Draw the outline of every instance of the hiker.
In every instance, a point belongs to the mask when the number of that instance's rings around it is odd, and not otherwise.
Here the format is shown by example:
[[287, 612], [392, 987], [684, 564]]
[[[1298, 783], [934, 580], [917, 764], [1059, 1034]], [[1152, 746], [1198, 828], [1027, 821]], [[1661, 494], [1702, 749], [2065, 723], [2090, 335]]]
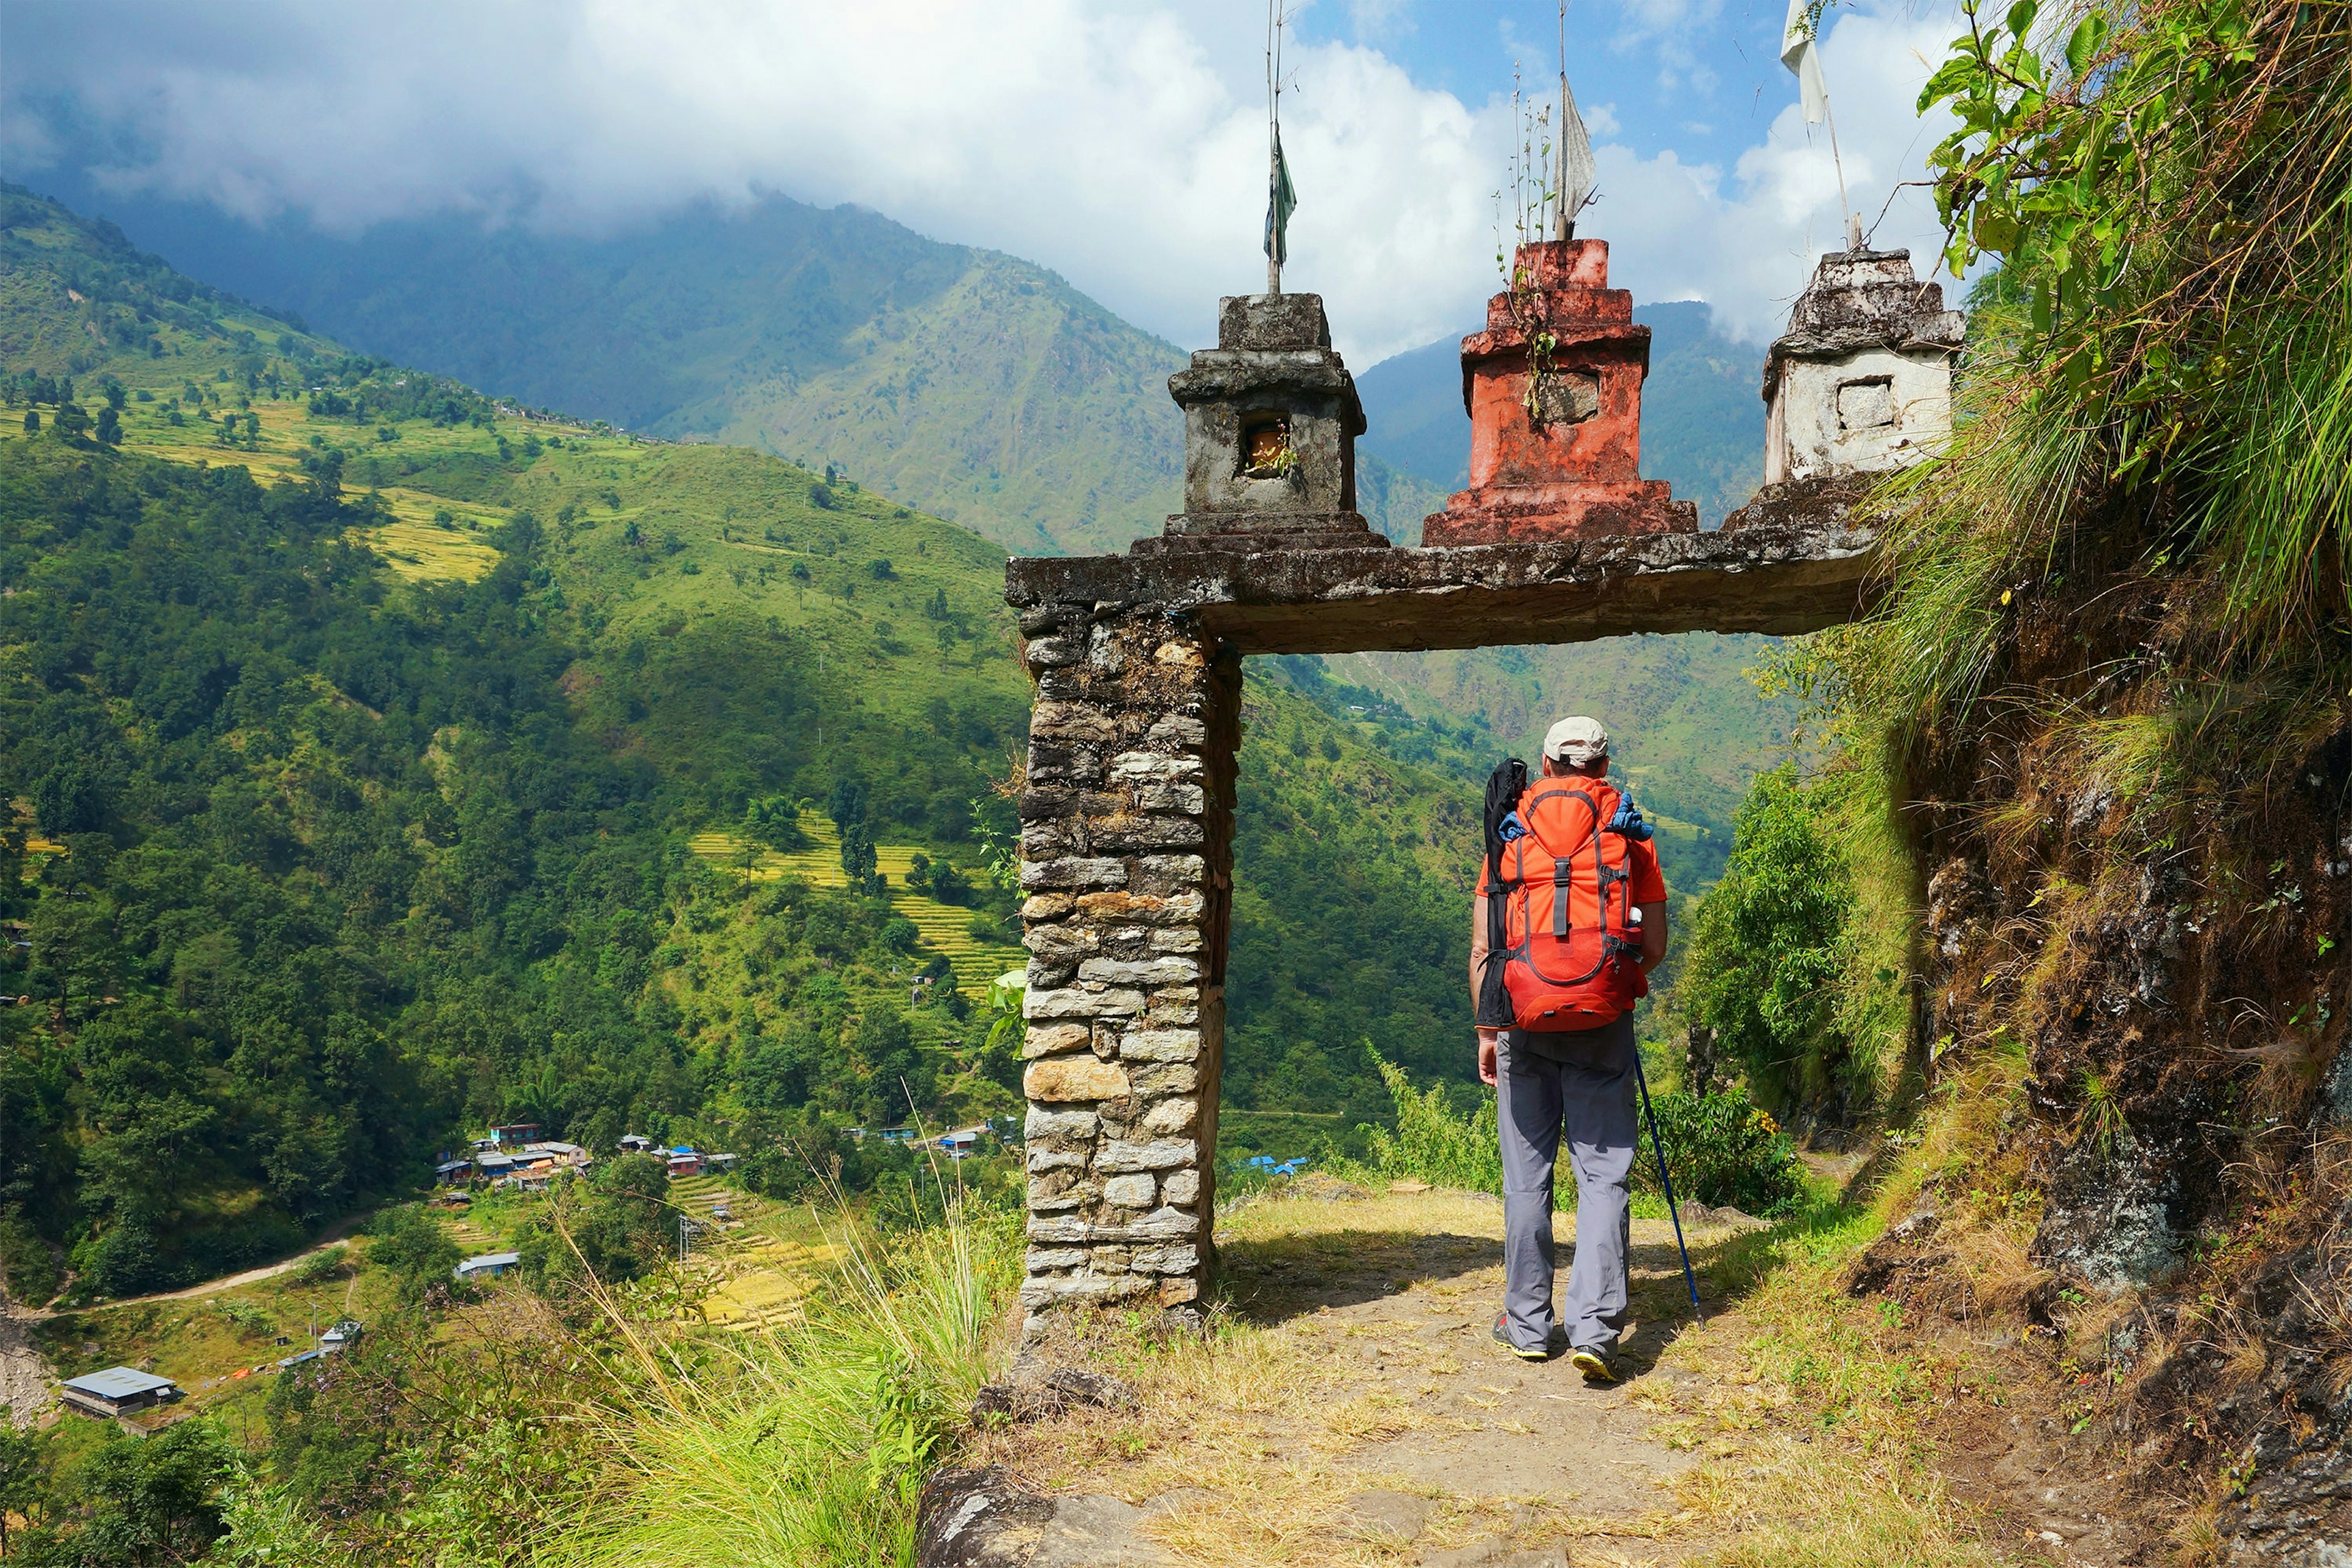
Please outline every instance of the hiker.
[[[1530, 783], [1517, 758], [1499, 767], [1488, 789], [1486, 854], [1474, 902], [1470, 978], [1476, 1012], [1479, 1078], [1497, 1089], [1505, 1205], [1505, 1301], [1493, 1337], [1525, 1360], [1547, 1360], [1563, 1344], [1588, 1381], [1617, 1381], [1616, 1339], [1628, 1305], [1629, 1179], [1638, 1140], [1633, 1008], [1667, 950], [1666, 891], [1650, 834], [1630, 797], [1608, 782], [1609, 738], [1600, 722], [1580, 715], [1560, 720], [1545, 734], [1540, 778]], [[1564, 1301], [1555, 1317], [1554, 1167], [1564, 1139], [1578, 1186], [1577, 1238]]]

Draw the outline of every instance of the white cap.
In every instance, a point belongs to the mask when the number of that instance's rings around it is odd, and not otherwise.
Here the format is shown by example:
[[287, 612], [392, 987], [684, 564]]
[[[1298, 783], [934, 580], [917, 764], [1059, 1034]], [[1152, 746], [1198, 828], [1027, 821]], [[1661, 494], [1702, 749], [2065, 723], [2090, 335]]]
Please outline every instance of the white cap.
[[1571, 716], [1559, 721], [1547, 731], [1543, 743], [1543, 754], [1550, 760], [1581, 767], [1608, 755], [1609, 739], [1606, 731], [1597, 720], [1583, 716]]

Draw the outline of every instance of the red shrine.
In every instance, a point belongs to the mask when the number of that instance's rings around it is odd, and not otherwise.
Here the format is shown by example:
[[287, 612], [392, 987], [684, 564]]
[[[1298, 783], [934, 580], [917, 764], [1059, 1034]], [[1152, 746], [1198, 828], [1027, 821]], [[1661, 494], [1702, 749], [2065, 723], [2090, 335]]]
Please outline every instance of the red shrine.
[[[1672, 500], [1668, 482], [1639, 478], [1641, 392], [1649, 364], [1651, 329], [1633, 323], [1631, 292], [1608, 288], [1608, 244], [1602, 239], [1571, 239], [1521, 245], [1514, 259], [1515, 287], [1489, 301], [1486, 331], [1462, 340], [1465, 403], [1473, 423], [1468, 489], [1451, 497], [1444, 510], [1425, 519], [1423, 543], [1432, 547], [1639, 533], [1696, 531], [1696, 506]], [[1530, 397], [1530, 337], [1553, 339]]]

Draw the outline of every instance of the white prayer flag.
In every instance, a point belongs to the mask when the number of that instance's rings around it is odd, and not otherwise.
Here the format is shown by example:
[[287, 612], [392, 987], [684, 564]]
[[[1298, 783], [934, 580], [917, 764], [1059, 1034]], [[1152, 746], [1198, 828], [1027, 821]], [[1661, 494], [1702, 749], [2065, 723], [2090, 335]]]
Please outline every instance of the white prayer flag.
[[1790, 0], [1780, 58], [1799, 79], [1804, 121], [1809, 124], [1822, 123], [1827, 114], [1827, 93], [1813, 31], [1815, 23], [1807, 0]]
[[1557, 200], [1566, 221], [1572, 224], [1581, 209], [1591, 201], [1597, 172], [1587, 129], [1564, 74], [1561, 79], [1562, 103]]

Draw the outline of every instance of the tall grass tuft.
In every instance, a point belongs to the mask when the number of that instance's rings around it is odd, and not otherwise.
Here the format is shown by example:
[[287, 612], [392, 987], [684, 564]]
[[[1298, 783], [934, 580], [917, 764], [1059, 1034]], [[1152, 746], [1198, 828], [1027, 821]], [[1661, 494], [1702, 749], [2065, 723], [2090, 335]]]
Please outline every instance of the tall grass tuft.
[[914, 1233], [877, 1237], [840, 1209], [829, 1228], [847, 1263], [792, 1322], [689, 1353], [611, 1303], [608, 1316], [623, 1347], [613, 1369], [617, 1394], [587, 1408], [611, 1461], [542, 1557], [551, 1568], [705, 1568], [719, 1563], [791, 1568], [910, 1562], [916, 1492], [925, 1471], [966, 1415], [985, 1373], [995, 1327], [1003, 1321], [1017, 1273], [1018, 1234], [1007, 1215], [976, 1213], [951, 1196], [944, 1219]]
[[[2352, 606], [2352, 481], [2342, 454], [2352, 447], [2352, 222], [2342, 199], [2352, 173], [2352, 23], [2344, 5], [2265, 0], [2094, 0], [2046, 19], [2026, 0], [1998, 20], [1978, 12], [1921, 100], [1950, 102], [1963, 128], [1931, 155], [1956, 272], [1994, 257], [2001, 268], [1976, 290], [1954, 441], [1941, 457], [1883, 484], [1875, 499], [1885, 518], [1895, 590], [1878, 626], [1841, 638], [1854, 710], [1877, 716], [1906, 750], [1947, 744], [1981, 701], [2032, 699], [2035, 614], [2066, 598], [2068, 580], [2099, 578], [2125, 590], [2105, 612], [2119, 620], [2087, 721], [2147, 675], [2253, 681], [2309, 677], [2317, 647]], [[2212, 730], [2151, 712], [2166, 750]], [[2263, 721], [2250, 711], [2226, 722], [2259, 740]], [[2153, 758], [2158, 783], [2180, 775]]]
[[1496, 1102], [1491, 1094], [1483, 1096], [1478, 1108], [1465, 1119], [1452, 1108], [1442, 1082], [1416, 1090], [1402, 1069], [1367, 1048], [1391, 1098], [1397, 1118], [1394, 1132], [1381, 1127], [1370, 1128], [1368, 1172], [1384, 1178], [1420, 1180], [1433, 1186], [1500, 1194], [1502, 1185]]

